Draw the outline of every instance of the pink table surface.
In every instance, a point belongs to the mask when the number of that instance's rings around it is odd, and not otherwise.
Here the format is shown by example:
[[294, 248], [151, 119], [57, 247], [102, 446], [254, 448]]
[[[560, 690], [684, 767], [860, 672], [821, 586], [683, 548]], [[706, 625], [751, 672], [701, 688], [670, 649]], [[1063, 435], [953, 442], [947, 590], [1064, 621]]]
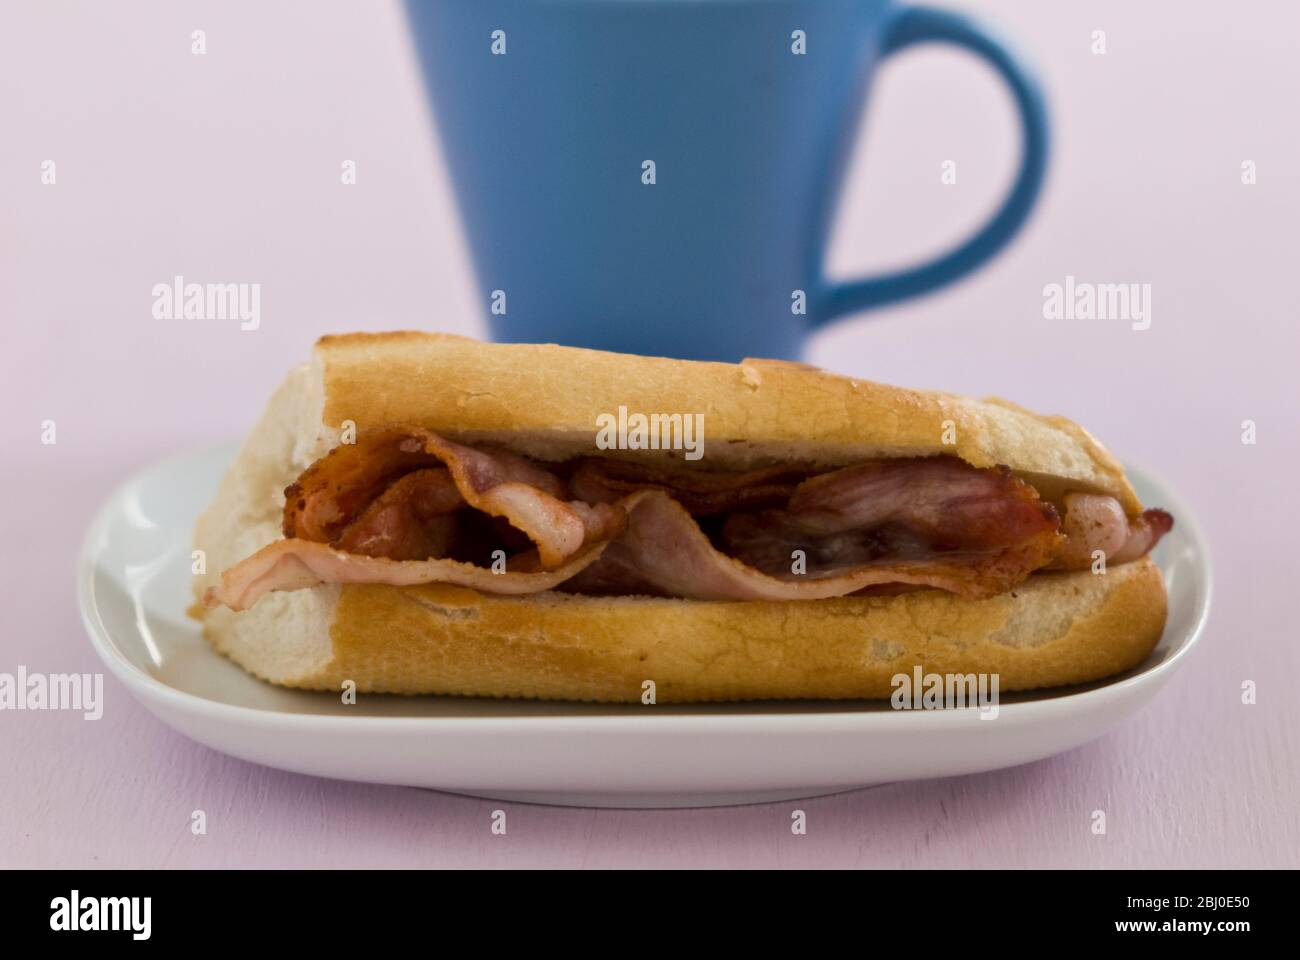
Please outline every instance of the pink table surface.
[[[810, 361], [866, 378], [980, 394], [1000, 392], [1032, 407], [1078, 417], [1118, 453], [1173, 481], [1205, 525], [1218, 569], [1214, 613], [1202, 645], [1154, 704], [1110, 736], [1058, 758], [987, 775], [885, 787], [806, 802], [808, 835], [791, 836], [788, 805], [664, 812], [511, 807], [507, 837], [489, 833], [492, 803], [416, 790], [327, 781], [261, 768], [199, 747], [156, 721], [108, 676], [104, 719], [91, 724], [72, 714], [0, 712], [0, 866], [1111, 866], [1299, 866], [1296, 596], [1298, 292], [1296, 226], [1300, 221], [1300, 137], [1295, 119], [1297, 6], [1283, 3], [987, 3], [976, 8], [1002, 24], [1040, 64], [1057, 132], [1050, 181], [1035, 219], [1013, 248], [976, 277], [941, 294], [834, 328], [813, 342]], [[4, 551], [0, 556], [0, 670], [100, 671], [75, 609], [72, 561], [90, 517], [113, 486], [146, 461], [242, 434], [283, 372], [320, 332], [409, 326], [481, 334], [478, 297], [398, 7], [347, 3], [28, 3], [0, 10], [0, 290]], [[996, 81], [965, 55], [930, 48], [905, 55], [882, 72], [834, 241], [831, 266], [845, 274], [919, 257], [974, 225], [1009, 180], [1016, 147], [1011, 111]], [[226, 321], [154, 321], [150, 287], [175, 275], [262, 283], [262, 329], [245, 334]], [[1043, 319], [1042, 287], [1065, 278], [1152, 284], [1152, 325]], [[208, 836], [190, 834], [193, 809], [208, 811]], [[358, 184], [340, 186], [340, 163], [357, 160]], [[190, 54], [190, 32], [207, 30], [207, 56]], [[958, 185], [940, 184], [940, 163], [958, 161]], [[1090, 833], [1092, 810], [1108, 811], [1108, 834]], [[56, 420], [58, 444], [40, 444], [40, 423]], [[1093, 30], [1106, 30], [1107, 54], [1089, 53]], [[1240, 442], [1244, 419], [1257, 421], [1258, 444]], [[1258, 704], [1240, 703], [1243, 680], [1258, 684]], [[40, 184], [44, 160], [57, 161], [57, 184]], [[1257, 163], [1258, 183], [1241, 184], [1242, 161]]]

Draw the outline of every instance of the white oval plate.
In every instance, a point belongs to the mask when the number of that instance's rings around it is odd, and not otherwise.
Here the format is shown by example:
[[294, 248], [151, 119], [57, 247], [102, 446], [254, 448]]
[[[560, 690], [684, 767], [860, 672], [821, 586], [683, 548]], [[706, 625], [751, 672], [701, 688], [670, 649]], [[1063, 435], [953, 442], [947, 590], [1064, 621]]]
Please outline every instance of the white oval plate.
[[1166, 507], [1177, 521], [1156, 552], [1170, 592], [1169, 620], [1162, 640], [1147, 661], [1125, 675], [1087, 686], [1002, 696], [999, 716], [982, 720], [977, 709], [898, 712], [881, 702], [791, 702], [684, 706], [600, 705], [439, 697], [361, 696], [356, 705], [344, 705], [338, 695], [287, 690], [259, 681], [212, 650], [185, 611], [191, 601], [191, 528], [235, 454], [231, 446], [177, 457], [149, 467], [126, 482], [105, 504], [88, 532], [77, 569], [79, 605], [97, 653], [136, 698], [167, 724], [196, 741], [245, 760], [316, 776], [417, 786], [515, 801], [623, 807], [715, 805], [807, 797], [893, 781], [974, 773], [1025, 763], [1076, 747], [1108, 731], [1151, 699], [1198, 639], [1208, 616], [1212, 578], [1206, 544], [1189, 510], [1164, 486], [1131, 467], [1128, 473], [1145, 503]]

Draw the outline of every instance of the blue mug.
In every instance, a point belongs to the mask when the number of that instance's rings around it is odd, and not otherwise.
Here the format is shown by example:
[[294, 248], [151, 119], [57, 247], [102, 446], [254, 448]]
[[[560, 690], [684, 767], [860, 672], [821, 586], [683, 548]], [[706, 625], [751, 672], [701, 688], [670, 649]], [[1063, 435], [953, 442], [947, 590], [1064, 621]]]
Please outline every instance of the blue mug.
[[[1041, 92], [1024, 67], [995, 35], [963, 15], [880, 0], [408, 0], [408, 12], [494, 338], [506, 341], [544, 341], [636, 353], [731, 361], [750, 356], [798, 359], [807, 333], [837, 318], [934, 290], [967, 274], [1004, 247], [1025, 220], [1041, 188], [1049, 135]], [[839, 284], [826, 279], [823, 264], [833, 209], [873, 69], [884, 56], [926, 41], [951, 43], [979, 54], [1004, 78], [1019, 108], [1024, 146], [1018, 175], [999, 211], [973, 235], [929, 263]]]

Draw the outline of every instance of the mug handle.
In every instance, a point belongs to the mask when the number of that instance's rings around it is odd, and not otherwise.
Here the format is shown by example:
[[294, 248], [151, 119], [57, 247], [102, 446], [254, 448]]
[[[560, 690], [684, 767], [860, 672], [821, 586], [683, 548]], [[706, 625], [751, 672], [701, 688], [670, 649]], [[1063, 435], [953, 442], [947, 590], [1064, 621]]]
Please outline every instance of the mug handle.
[[884, 31], [880, 55], [884, 57], [918, 43], [935, 42], [950, 43], [973, 51], [993, 66], [1010, 87], [1020, 112], [1023, 146], [1019, 173], [1000, 209], [989, 221], [962, 243], [932, 261], [893, 273], [840, 283], [825, 283], [816, 308], [808, 313], [813, 328], [846, 314], [902, 300], [938, 288], [971, 272], [1002, 249], [1021, 228], [1042, 187], [1048, 153], [1049, 129], [1042, 93], [1029, 72], [991, 31], [968, 17], [938, 9], [914, 6], [900, 8]]

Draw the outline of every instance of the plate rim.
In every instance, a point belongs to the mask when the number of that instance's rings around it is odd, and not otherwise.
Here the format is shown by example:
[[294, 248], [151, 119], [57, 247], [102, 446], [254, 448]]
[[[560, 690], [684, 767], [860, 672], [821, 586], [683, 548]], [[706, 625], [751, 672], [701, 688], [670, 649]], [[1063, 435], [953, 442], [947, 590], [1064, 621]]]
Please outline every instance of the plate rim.
[[[515, 734], [540, 730], [548, 734], [570, 727], [589, 728], [593, 723], [635, 730], [664, 730], [706, 724], [723, 732], [732, 727], [751, 733], [768, 726], [790, 733], [801, 727], [862, 728], [888, 722], [898, 732], [968, 724], [975, 714], [974, 709], [890, 711], [841, 710], [772, 712], [757, 714], [672, 714], [563, 716], [549, 715], [473, 717], [445, 716], [426, 717], [350, 716], [290, 712], [228, 703], [203, 697], [164, 683], [127, 659], [101, 618], [93, 587], [96, 567], [92, 553], [125, 493], [147, 473], [178, 462], [229, 453], [232, 459], [239, 446], [236, 441], [187, 449], [143, 465], [119, 482], [97, 510], [78, 550], [75, 569], [77, 602], [82, 623], [99, 657], [130, 691], [151, 703], [211, 719], [280, 728], [350, 728], [362, 725], [377, 731], [406, 732], [454, 727], [457, 733], [498, 731], [508, 726]], [[1169, 656], [1142, 672], [1095, 688], [1027, 702], [1001, 705], [999, 717], [1005, 713], [1030, 724], [1065, 706], [1103, 706], [1137, 688], [1160, 687], [1200, 641], [1208, 622], [1214, 591], [1213, 563], [1204, 531], [1183, 498], [1159, 475], [1125, 460], [1124, 472], [1137, 474], [1162, 490], [1162, 498], [1192, 541], [1204, 563], [1198, 565], [1198, 585], [1203, 588], [1187, 641]], [[753, 701], [768, 704], [782, 701]]]

